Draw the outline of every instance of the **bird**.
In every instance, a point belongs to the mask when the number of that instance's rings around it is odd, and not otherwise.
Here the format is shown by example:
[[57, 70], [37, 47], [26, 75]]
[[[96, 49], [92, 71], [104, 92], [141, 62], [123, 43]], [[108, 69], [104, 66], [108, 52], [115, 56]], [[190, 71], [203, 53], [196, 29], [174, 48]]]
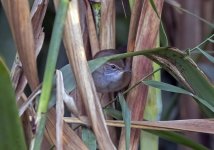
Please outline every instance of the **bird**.
[[[128, 85], [131, 79], [131, 73], [130, 65], [127, 65], [125, 60], [123, 59], [119, 59], [121, 60], [114, 60], [107, 62], [99, 67], [99, 68], [92, 73], [92, 75], [95, 85], [97, 92], [104, 93], [110, 93], [119, 91], [124, 88]], [[95, 54], [94, 58], [98, 58], [101, 57], [124, 53], [123, 52], [122, 50], [110, 49], [104, 49], [106, 50], [102, 50]]]

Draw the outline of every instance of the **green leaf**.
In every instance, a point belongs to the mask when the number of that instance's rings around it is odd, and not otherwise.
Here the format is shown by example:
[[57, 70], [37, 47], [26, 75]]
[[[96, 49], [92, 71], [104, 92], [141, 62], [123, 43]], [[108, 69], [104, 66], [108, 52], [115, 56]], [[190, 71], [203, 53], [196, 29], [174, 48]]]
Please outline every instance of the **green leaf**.
[[164, 139], [168, 140], [172, 142], [186, 146], [195, 150], [208, 150], [208, 148], [188, 138], [181, 134], [173, 132], [165, 131], [159, 131], [149, 130], [145, 130], [160, 137]]
[[98, 37], [100, 33], [100, 27], [101, 13], [101, 2], [96, 2], [90, 1], [91, 7], [93, 12], [94, 22], [95, 20], [95, 25], [97, 33]]
[[69, 0], [60, 0], [58, 9], [56, 13], [56, 18], [54, 22], [53, 30], [52, 34], [49, 48], [48, 53], [44, 76], [42, 87], [42, 90], [39, 102], [37, 113], [37, 119], [36, 117], [37, 123], [37, 130], [35, 138], [32, 141], [31, 145], [31, 149], [38, 150], [40, 149], [40, 146], [42, 142], [44, 129], [46, 118], [46, 113], [48, 108], [48, 104], [50, 99], [54, 75], [54, 73], [56, 65], [58, 55], [61, 41], [63, 32], [64, 24], [66, 18], [68, 6], [69, 4]]
[[121, 112], [111, 107], [108, 107], [104, 109], [104, 111], [107, 115], [112, 117], [118, 120], [122, 120], [123, 119], [122, 114]]
[[129, 5], [131, 10], [132, 10], [135, 2], [135, 0], [129, 0]]
[[160, 17], [157, 10], [156, 6], [153, 0], [149, 0], [150, 3], [152, 7], [159, 19], [160, 19]]
[[126, 150], [129, 150], [130, 141], [130, 137], [131, 123], [131, 113], [125, 100], [122, 94], [121, 93], [117, 94], [119, 95], [119, 100], [122, 110], [122, 114], [125, 125], [125, 132], [126, 146]]
[[97, 148], [96, 142], [96, 138], [92, 131], [90, 129], [83, 127], [82, 128], [82, 139], [84, 143], [85, 143], [89, 150], [96, 150]]
[[177, 93], [186, 94], [190, 95], [191, 93], [179, 87], [165, 83], [163, 82], [151, 80], [147, 80], [145, 81], [141, 81], [145, 84], [159, 89], [166, 91]]
[[[146, 54], [147, 57], [153, 60], [163, 67], [166, 70], [173, 76], [177, 79], [179, 83], [183, 84], [183, 86], [190, 91], [195, 95], [206, 101], [211, 107], [214, 107], [214, 98], [213, 100], [214, 94], [214, 88], [212, 84], [207, 78], [204, 73], [203, 73], [189, 56], [188, 54], [181, 51], [175, 48], [168, 48], [170, 49], [163, 50], [159, 50], [151, 52], [153, 54]], [[214, 113], [210, 111], [206, 108], [203, 108], [204, 103], [200, 103], [200, 106], [205, 110], [206, 114], [210, 117], [214, 116]]]
[[204, 51], [200, 48], [198, 47], [197, 49], [210, 61], [213, 63], [214, 63], [214, 57]]
[[214, 40], [212, 39], [208, 39], [209, 42], [214, 43]]
[[185, 90], [179, 87], [174, 86], [169, 84], [157, 81], [152, 80], [148, 80], [146, 81], [141, 81], [145, 84], [159, 89], [166, 91], [178, 93], [185, 94], [189, 95], [195, 98], [200, 103], [211, 111], [214, 112], [214, 108], [208, 101], [210, 100], [205, 100], [196, 95], [192, 94], [192, 93]]
[[199, 47], [199, 50], [202, 45], [203, 47], [210, 42], [213, 43], [214, 40], [212, 39], [214, 36], [214, 34], [211, 34], [210, 36], [203, 41], [193, 48], [188, 51], [191, 52], [198, 49]]
[[167, 33], [166, 32], [163, 24], [161, 20], [160, 25], [160, 40], [161, 46], [165, 46], [164, 47], [168, 46], [168, 40]]
[[0, 121], [1, 119], [0, 128], [0, 149], [3, 150], [10, 150], [14, 149], [19, 150], [23, 150], [27, 149], [26, 147], [22, 126], [18, 113], [14, 91], [12, 87], [12, 83], [11, 82], [9, 73], [5, 64], [1, 58], [0, 59]]
[[158, 150], [159, 144], [158, 145], [159, 138], [158, 136], [142, 130], [141, 132], [140, 139], [141, 137], [140, 144], [140, 150]]

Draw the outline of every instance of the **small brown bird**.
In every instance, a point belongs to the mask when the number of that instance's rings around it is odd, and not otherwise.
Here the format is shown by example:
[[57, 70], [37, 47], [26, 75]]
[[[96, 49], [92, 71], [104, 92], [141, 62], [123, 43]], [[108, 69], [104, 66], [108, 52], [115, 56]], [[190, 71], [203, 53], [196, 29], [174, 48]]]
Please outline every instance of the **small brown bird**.
[[[125, 60], [117, 60], [113, 61], [110, 61], [104, 64], [97, 69], [92, 74], [97, 91], [102, 93], [106, 93], [115, 92], [120, 90], [127, 86], [129, 84], [131, 77], [131, 71], [127, 66]], [[103, 50], [97, 53], [94, 58], [102, 57], [117, 54], [119, 54], [123, 52], [118, 50], [112, 49], [106, 49], [108, 50]]]

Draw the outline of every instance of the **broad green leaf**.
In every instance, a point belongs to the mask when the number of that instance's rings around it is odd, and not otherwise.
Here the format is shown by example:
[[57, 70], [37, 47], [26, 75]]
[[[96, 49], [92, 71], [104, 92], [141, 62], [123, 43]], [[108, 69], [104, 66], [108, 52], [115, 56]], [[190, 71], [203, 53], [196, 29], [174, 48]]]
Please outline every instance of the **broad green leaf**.
[[208, 148], [188, 138], [181, 134], [173, 132], [165, 131], [159, 131], [149, 130], [145, 130], [160, 137], [169, 141], [174, 142], [178, 144], [180, 144], [193, 149], [196, 150], [208, 150]]
[[14, 149], [19, 150], [23, 150], [27, 149], [26, 147], [22, 126], [20, 119], [18, 115], [18, 110], [16, 105], [16, 101], [14, 92], [10, 78], [10, 76], [5, 64], [1, 58], [0, 59], [0, 121], [1, 119], [0, 128], [0, 149], [3, 150], [12, 150]]
[[131, 124], [131, 113], [128, 107], [128, 105], [125, 100], [122, 94], [121, 93], [117, 94], [119, 95], [119, 100], [122, 110], [122, 114], [125, 125], [125, 132], [126, 146], [126, 150], [129, 150], [130, 140]]
[[192, 94], [192, 93], [185, 90], [179, 87], [174, 86], [169, 84], [157, 81], [151, 80], [146, 80], [148, 81], [143, 81], [144, 84], [160, 89], [166, 91], [178, 93], [185, 94], [189, 95], [193, 97], [197, 100], [198, 100], [199, 103], [204, 104], [202, 105], [208, 108], [208, 109], [214, 113], [214, 107], [211, 105], [205, 100], [201, 98], [196, 95]]
[[[214, 107], [214, 98], [213, 100], [214, 94], [214, 88], [212, 84], [207, 78], [204, 74], [197, 66], [189, 56], [188, 54], [177, 49], [173, 48], [170, 48], [166, 50], [159, 50], [151, 52], [153, 54], [146, 54], [147, 57], [153, 60], [159, 64], [172, 75], [182, 84], [184, 85], [186, 89], [190, 90], [193, 94], [200, 98], [205, 100], [210, 106]], [[206, 110], [208, 116], [213, 116], [214, 114], [213, 112], [209, 112], [209, 114]], [[202, 107], [204, 106], [200, 104]]]
[[89, 150], [96, 150], [97, 148], [96, 142], [96, 138], [92, 131], [90, 129], [83, 127], [82, 130], [82, 139], [84, 143], [85, 143]]

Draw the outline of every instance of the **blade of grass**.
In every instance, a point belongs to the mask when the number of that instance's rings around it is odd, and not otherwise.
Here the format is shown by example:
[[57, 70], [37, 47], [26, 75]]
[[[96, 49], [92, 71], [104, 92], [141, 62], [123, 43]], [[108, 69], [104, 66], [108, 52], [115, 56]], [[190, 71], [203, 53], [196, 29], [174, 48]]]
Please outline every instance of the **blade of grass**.
[[122, 114], [125, 125], [125, 136], [126, 146], [126, 150], [129, 150], [130, 140], [131, 124], [131, 113], [125, 100], [122, 94], [120, 92], [118, 95], [119, 100], [122, 110]]
[[197, 49], [210, 61], [213, 63], [214, 63], [214, 57], [209, 54], [201, 49], [201, 48], [198, 47]]
[[169, 141], [176, 142], [174, 143], [180, 144], [186, 146], [195, 150], [208, 150], [208, 148], [188, 138], [181, 134], [173, 132], [167, 131], [159, 131], [149, 130], [145, 130], [160, 137]]
[[57, 59], [58, 54], [62, 36], [65, 18], [66, 18], [67, 10], [69, 2], [68, 0], [61, 0], [60, 3], [59, 8], [56, 14], [56, 18], [54, 24], [50, 45], [48, 53], [47, 63], [46, 64], [44, 77], [41, 96], [40, 99], [38, 108], [36, 121], [37, 125], [37, 130], [36, 135], [31, 144], [31, 149], [37, 150], [41, 148], [40, 147], [42, 140], [45, 124], [49, 99], [50, 99], [50, 95], [51, 91], [53, 78]]
[[187, 95], [191, 93], [179, 87], [165, 83], [163, 82], [151, 80], [147, 80], [145, 81], [141, 81], [145, 84], [159, 89], [166, 91], [178, 93], [184, 94], [188, 94]]
[[21, 122], [19, 117], [18, 114], [18, 109], [17, 109], [15, 96], [10, 78], [9, 72], [5, 64], [1, 58], [0, 59], [0, 108], [0, 121], [1, 119], [0, 128], [0, 149], [3, 149], [8, 150], [16, 148], [18, 150], [25, 150], [27, 149], [24, 138], [24, 135]]

